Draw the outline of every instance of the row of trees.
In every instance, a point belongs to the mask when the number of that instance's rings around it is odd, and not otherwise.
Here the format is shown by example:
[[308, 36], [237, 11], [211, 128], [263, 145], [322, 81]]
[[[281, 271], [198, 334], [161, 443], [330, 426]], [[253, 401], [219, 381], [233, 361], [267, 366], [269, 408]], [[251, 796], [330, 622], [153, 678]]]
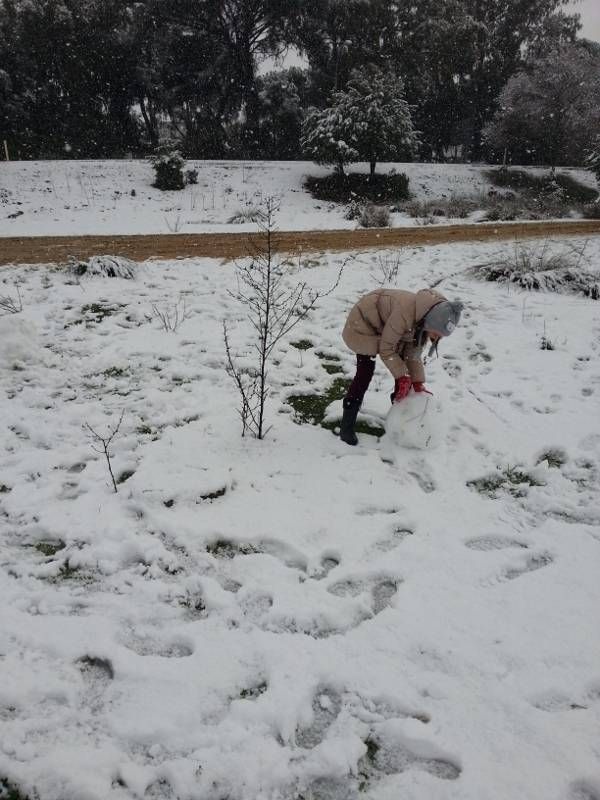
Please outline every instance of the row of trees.
[[[484, 132], [507, 97], [500, 95], [517, 75], [528, 74], [543, 55], [577, 41], [578, 18], [561, 10], [567, 0], [426, 0], [399, 2], [388, 0], [135, 0], [0, 0], [0, 139], [6, 139], [15, 157], [95, 157], [149, 152], [167, 132], [176, 134], [187, 157], [300, 158], [302, 119], [339, 103], [339, 93], [353, 93], [358, 74], [383, 75], [402, 84], [402, 113], [410, 114], [412, 131], [419, 131], [419, 157], [440, 159], [454, 146], [475, 159], [484, 153]], [[266, 74], [260, 68], [267, 58], [277, 58], [293, 47], [302, 55], [307, 68], [272, 71]]]

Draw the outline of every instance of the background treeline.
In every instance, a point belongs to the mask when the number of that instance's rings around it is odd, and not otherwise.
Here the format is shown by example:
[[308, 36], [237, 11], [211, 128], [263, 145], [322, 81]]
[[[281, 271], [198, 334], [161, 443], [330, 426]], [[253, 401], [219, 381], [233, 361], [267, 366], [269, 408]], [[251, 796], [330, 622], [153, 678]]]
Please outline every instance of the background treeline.
[[[454, 157], [503, 159], [505, 149], [510, 159], [524, 163], [583, 163], [590, 141], [599, 129], [600, 47], [577, 37], [579, 19], [562, 11], [563, 0], [251, 0], [36, 0], [0, 0], [0, 141], [6, 139], [12, 158], [113, 157], [151, 153], [165, 138], [178, 138], [183, 154], [191, 158], [302, 158], [301, 127], [309, 109], [326, 109], [338, 93], [346, 90], [358, 68], [399, 80], [418, 136], [418, 157], [424, 160]], [[265, 60], [284, 55], [291, 48], [301, 54], [306, 67], [264, 72]]]

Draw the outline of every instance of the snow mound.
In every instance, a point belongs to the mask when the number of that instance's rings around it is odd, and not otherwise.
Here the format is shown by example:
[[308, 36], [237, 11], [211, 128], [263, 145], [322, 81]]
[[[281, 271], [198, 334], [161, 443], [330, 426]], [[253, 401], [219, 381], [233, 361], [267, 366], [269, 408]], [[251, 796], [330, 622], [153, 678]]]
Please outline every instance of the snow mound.
[[37, 337], [36, 329], [32, 323], [12, 314], [0, 318], [0, 368], [12, 368], [25, 363], [37, 363], [43, 360], [43, 351]]
[[397, 447], [425, 450], [431, 450], [438, 446], [443, 439], [444, 429], [443, 405], [439, 397], [430, 395], [411, 392], [405, 400], [392, 406], [387, 416], [385, 425], [386, 431], [385, 439], [387, 444]]

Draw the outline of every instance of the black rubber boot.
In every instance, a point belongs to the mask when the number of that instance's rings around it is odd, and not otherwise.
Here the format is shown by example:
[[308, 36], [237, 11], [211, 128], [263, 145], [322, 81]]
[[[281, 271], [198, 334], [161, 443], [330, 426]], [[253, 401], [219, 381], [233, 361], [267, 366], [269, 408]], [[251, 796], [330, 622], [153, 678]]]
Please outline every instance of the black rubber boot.
[[343, 415], [340, 427], [340, 439], [346, 443], [353, 446], [358, 444], [358, 440], [354, 430], [358, 412], [363, 401], [346, 397], [343, 401]]

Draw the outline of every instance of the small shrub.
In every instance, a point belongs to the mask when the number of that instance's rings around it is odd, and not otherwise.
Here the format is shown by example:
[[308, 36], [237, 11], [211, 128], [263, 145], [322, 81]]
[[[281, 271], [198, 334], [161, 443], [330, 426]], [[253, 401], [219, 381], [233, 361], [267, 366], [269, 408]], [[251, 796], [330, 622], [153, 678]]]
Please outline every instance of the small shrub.
[[359, 224], [365, 228], [378, 228], [389, 227], [390, 223], [390, 214], [388, 206], [380, 206], [369, 204], [364, 207], [359, 218]]
[[363, 209], [362, 205], [356, 201], [352, 201], [349, 205], [344, 216], [346, 220], [352, 221], [360, 219]]
[[473, 199], [459, 195], [453, 195], [450, 199], [446, 201], [446, 216], [450, 218], [455, 218], [464, 219], [468, 217], [470, 213], [476, 210], [477, 204]]
[[259, 209], [253, 206], [247, 206], [249, 207], [237, 211], [227, 220], [228, 224], [240, 224], [261, 222], [263, 220], [264, 216], [263, 212]]
[[589, 203], [583, 205], [582, 211], [584, 218], [596, 220], [600, 220], [600, 200]]
[[192, 185], [196, 185], [198, 182], [198, 170], [194, 169], [189, 169], [185, 171], [185, 180], [186, 184]]
[[541, 337], [540, 344], [540, 350], [547, 350], [551, 351], [555, 350], [555, 347], [551, 340], [545, 335]]
[[100, 255], [93, 256], [86, 260], [79, 260], [74, 258], [70, 258], [67, 266], [67, 271], [71, 274], [79, 277], [86, 276], [105, 277], [131, 279], [135, 278], [138, 268], [138, 264], [122, 256]]
[[[566, 216], [565, 211], [578, 204], [595, 202], [599, 193], [594, 189], [578, 181], [573, 177], [565, 173], [555, 173], [551, 171], [542, 175], [537, 175], [524, 170], [501, 168], [485, 171], [484, 175], [493, 185], [503, 188], [511, 188], [518, 192], [524, 201], [524, 209], [530, 216], [525, 217], [529, 219]], [[539, 217], [534, 216], [537, 211]]]
[[160, 147], [157, 151], [151, 158], [151, 162], [155, 171], [155, 180], [152, 185], [156, 188], [162, 191], [175, 190], [182, 190], [185, 185], [185, 180], [183, 170], [185, 162], [179, 151], [171, 146], [166, 145]]
[[361, 173], [351, 173], [342, 175], [336, 173], [321, 177], [309, 176], [305, 182], [305, 187], [312, 197], [319, 200], [347, 203], [362, 201], [369, 201], [374, 203], [391, 202], [398, 202], [409, 198], [409, 177], [403, 173], [374, 174], [373, 180], [369, 180], [369, 175]]

